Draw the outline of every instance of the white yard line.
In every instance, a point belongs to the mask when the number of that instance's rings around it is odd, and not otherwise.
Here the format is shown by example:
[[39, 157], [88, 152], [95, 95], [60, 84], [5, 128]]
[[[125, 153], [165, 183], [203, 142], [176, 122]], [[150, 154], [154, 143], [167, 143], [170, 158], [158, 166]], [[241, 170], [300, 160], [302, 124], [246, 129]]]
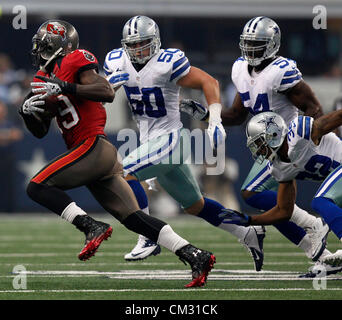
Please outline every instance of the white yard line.
[[[15, 293], [19, 294], [26, 293], [102, 293], [112, 293], [135, 292], [189, 292], [193, 291], [198, 292], [226, 292], [260, 291], [318, 291], [313, 288], [241, 288], [209, 289], [199, 288], [201, 289], [159, 289], [155, 288], [153, 289], [91, 289], [69, 290], [0, 290], [0, 293]], [[327, 288], [321, 291], [341, 291], [342, 288]]]
[[[29, 277], [79, 277], [86, 277], [103, 276], [111, 279], [132, 280], [187, 280], [190, 276], [190, 271], [184, 270], [125, 270], [117, 272], [82, 271], [76, 270], [49, 270], [51, 271], [42, 270], [40, 271], [25, 271], [20, 273], [20, 276], [25, 275]], [[299, 280], [304, 281], [312, 281], [312, 278], [297, 278], [301, 274], [300, 272], [286, 271], [265, 271], [257, 272], [253, 270], [235, 270], [215, 269], [209, 276], [209, 280], [237, 281], [235, 280], [252, 281], [295, 281]], [[326, 280], [342, 280], [342, 276], [331, 276], [326, 278]], [[6, 275], [0, 277], [7, 278], [12, 278], [18, 276], [18, 274]]]
[[[125, 270], [113, 272], [104, 272], [93, 270], [86, 271], [76, 270], [50, 270], [28, 271], [24, 271], [14, 274], [39, 275], [108, 275], [106, 276], [115, 275], [170, 275], [170, 276], [179, 274], [183, 275], [186, 274], [190, 274], [191, 270], [168, 270], [160, 269], [158, 270]], [[246, 274], [257, 276], [272, 275], [276, 277], [280, 277], [282, 275], [289, 275], [300, 274], [299, 272], [287, 271], [263, 271], [257, 272], [253, 270], [232, 270], [218, 269], [214, 269], [211, 274], [214, 273], [239, 274], [247, 275]]]

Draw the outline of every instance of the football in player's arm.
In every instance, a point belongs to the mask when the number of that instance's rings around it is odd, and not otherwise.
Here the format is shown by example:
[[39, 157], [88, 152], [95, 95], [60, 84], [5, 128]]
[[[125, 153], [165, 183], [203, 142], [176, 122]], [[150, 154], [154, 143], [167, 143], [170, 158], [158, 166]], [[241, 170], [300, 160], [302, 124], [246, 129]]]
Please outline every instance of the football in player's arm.
[[32, 178], [27, 187], [27, 193], [31, 199], [60, 216], [85, 234], [86, 238], [85, 245], [79, 255], [79, 260], [86, 260], [93, 256], [102, 242], [111, 236], [112, 228], [109, 224], [93, 219], [71, 199], [65, 191], [77, 187], [86, 186], [103, 208], [122, 223], [127, 229], [145, 236], [169, 249], [183, 261], [188, 262], [192, 270], [192, 280], [186, 287], [195, 287], [205, 285], [209, 271], [213, 268], [215, 257], [212, 253], [196, 248], [173, 231], [171, 227], [162, 221], [148, 215], [141, 211], [132, 191], [122, 175], [122, 165], [119, 161], [116, 148], [109, 142], [104, 131], [106, 120], [106, 112], [102, 102], [113, 101], [114, 92], [107, 80], [97, 74], [98, 66], [96, 57], [86, 50], [78, 49], [78, 35], [76, 30], [70, 23], [59, 20], [49, 20], [42, 24], [33, 38], [32, 55], [39, 70], [31, 84], [33, 97], [28, 96], [20, 110], [28, 129], [36, 136], [40, 138], [47, 133], [51, 119], [44, 109], [45, 99], [55, 95], [59, 104], [56, 120], [68, 149], [68, 151], [52, 160]]
[[38, 138], [44, 137], [47, 133], [49, 129], [51, 120], [56, 115], [49, 113], [48, 109], [44, 109], [45, 101], [46, 98], [52, 95], [67, 94], [71, 94], [78, 98], [82, 98], [100, 102], [112, 102], [115, 95], [113, 90], [107, 80], [100, 76], [94, 69], [92, 69], [81, 72], [79, 76], [79, 83], [76, 84], [63, 81], [56, 77], [52, 79], [46, 77], [46, 75], [39, 70], [33, 80], [37, 81], [32, 83], [33, 90], [25, 97], [24, 102], [19, 112], [22, 116], [26, 126], [32, 134]]

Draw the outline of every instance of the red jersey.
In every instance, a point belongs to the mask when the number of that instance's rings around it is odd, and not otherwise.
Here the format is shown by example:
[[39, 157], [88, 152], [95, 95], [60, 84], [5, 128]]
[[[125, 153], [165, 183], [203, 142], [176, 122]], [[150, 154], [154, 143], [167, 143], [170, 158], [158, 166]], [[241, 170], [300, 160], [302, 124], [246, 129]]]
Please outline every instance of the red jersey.
[[[59, 95], [57, 98], [59, 101], [58, 113], [56, 117], [57, 123], [62, 132], [63, 137], [68, 149], [72, 148], [84, 140], [97, 135], [105, 135], [104, 130], [106, 122], [106, 111], [101, 102], [97, 102], [81, 98], [69, 94], [67, 95]], [[97, 70], [98, 66], [98, 62], [95, 56], [86, 50], [78, 49], [56, 60], [52, 73], [61, 80], [71, 83], [79, 83], [79, 77], [82, 72], [91, 69]], [[52, 74], [46, 74], [39, 70], [36, 75], [50, 77]], [[34, 78], [34, 82], [40, 82], [41, 80]]]

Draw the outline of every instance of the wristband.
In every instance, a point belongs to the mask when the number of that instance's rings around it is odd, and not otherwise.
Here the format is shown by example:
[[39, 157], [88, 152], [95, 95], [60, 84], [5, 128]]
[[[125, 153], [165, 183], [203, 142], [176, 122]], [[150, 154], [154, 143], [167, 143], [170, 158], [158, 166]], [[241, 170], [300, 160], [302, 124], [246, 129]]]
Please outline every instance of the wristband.
[[76, 85], [75, 83], [63, 82], [63, 84], [62, 89], [63, 93], [75, 95], [76, 93]]
[[208, 110], [209, 108], [209, 121], [212, 122], [221, 122], [221, 115], [222, 105], [219, 103], [214, 103], [210, 105], [209, 104]]

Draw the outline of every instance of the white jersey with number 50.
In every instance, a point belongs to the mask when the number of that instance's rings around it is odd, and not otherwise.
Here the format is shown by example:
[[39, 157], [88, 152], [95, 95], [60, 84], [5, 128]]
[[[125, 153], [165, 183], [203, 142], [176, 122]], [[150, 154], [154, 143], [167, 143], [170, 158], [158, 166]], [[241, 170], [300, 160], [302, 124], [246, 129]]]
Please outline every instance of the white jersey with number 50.
[[238, 92], [245, 107], [254, 115], [262, 112], [271, 111], [281, 115], [287, 124], [293, 119], [298, 116], [298, 109], [289, 100], [283, 92], [297, 84], [302, 79], [302, 75], [298, 69], [295, 61], [279, 56], [267, 66], [259, 73], [253, 72], [249, 73], [247, 61], [241, 57], [237, 59], [233, 65], [232, 72], [232, 80]]
[[170, 133], [179, 129], [183, 126], [180, 119], [179, 102], [179, 95], [180, 87], [176, 85], [176, 82], [190, 71], [190, 63], [182, 51], [178, 49], [161, 49], [158, 54], [152, 57], [140, 71], [136, 70], [128, 57], [122, 48], [111, 50], [107, 55], [104, 64], [105, 73], [108, 75], [112, 73], [129, 73], [129, 80], [123, 85], [135, 119], [140, 131], [140, 142], [143, 143], [162, 135]]

